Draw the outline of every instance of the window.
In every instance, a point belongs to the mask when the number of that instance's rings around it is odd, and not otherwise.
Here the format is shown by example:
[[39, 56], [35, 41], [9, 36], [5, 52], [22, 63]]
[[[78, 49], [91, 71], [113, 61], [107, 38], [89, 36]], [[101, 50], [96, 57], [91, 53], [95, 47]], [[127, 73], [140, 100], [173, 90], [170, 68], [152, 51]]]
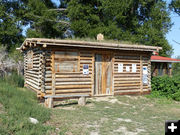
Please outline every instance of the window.
[[33, 51], [31, 50], [32, 51], [28, 51], [27, 54], [27, 67], [28, 69], [32, 69], [33, 67]]
[[59, 52], [55, 52], [55, 72], [78, 72], [78, 53], [76, 52], [67, 52], [57, 51]]
[[161, 63], [159, 64], [158, 65], [158, 76], [162, 76], [163, 74], [163, 64]]

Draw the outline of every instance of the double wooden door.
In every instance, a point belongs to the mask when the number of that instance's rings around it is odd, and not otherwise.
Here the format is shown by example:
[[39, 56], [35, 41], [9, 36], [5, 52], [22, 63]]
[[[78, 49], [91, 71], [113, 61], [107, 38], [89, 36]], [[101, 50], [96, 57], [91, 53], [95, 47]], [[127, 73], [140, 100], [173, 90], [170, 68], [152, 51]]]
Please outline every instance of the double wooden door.
[[112, 56], [109, 54], [95, 54], [95, 78], [94, 76], [95, 80], [95, 95], [107, 95], [112, 94]]

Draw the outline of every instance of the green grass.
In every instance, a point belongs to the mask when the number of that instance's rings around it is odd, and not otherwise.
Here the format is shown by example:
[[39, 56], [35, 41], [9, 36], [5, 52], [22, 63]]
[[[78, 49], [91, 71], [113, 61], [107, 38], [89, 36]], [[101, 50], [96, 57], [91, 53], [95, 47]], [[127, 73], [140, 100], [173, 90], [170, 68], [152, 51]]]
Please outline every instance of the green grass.
[[[60, 105], [52, 110], [52, 118], [49, 122], [50, 125], [56, 125], [56, 129], [57, 128], [61, 129], [61, 134], [71, 134], [80, 135], [97, 133], [103, 135], [115, 135], [124, 134], [124, 132], [131, 134], [135, 134], [142, 135], [146, 134], [155, 135], [160, 135], [164, 134], [164, 126], [165, 120], [178, 120], [180, 117], [180, 103], [172, 100], [164, 99], [147, 98], [142, 96], [115, 96], [117, 97], [104, 98], [98, 97], [104, 100], [100, 101], [93, 99], [88, 99], [89, 103], [85, 106], [81, 107], [77, 105], [77, 101], [71, 101], [71, 104]], [[113, 103], [111, 102], [116, 101]]]
[[[35, 94], [31, 91], [28, 90], [24, 88], [19, 88], [6, 82], [1, 80], [0, 83], [0, 98], [1, 110], [3, 109], [3, 111], [1, 111], [0, 117], [0, 134], [3, 135], [11, 134], [24, 135], [42, 135], [46, 134], [48, 131], [53, 129], [49, 126], [46, 126], [42, 124], [46, 122], [46, 121], [50, 119], [50, 110], [46, 109], [42, 105], [38, 104]], [[33, 124], [29, 122], [29, 117], [31, 117], [36, 118], [39, 122], [37, 125]]]
[[[180, 102], [173, 101], [164, 97], [158, 98], [153, 98], [156, 96], [125, 96], [105, 97], [101, 97], [88, 99], [87, 105], [82, 107], [77, 105], [77, 100], [68, 100], [61, 102], [55, 103], [56, 107], [52, 109], [48, 109], [42, 106], [38, 101], [35, 94], [31, 91], [24, 88], [17, 87], [18, 85], [13, 81], [15, 78], [17, 82], [21, 82], [21, 78], [18, 80], [15, 75], [14, 78], [12, 77], [12, 81], [7, 82], [8, 79], [5, 81], [0, 80], [0, 135], [14, 134], [15, 135], [47, 135], [51, 134], [68, 135], [86, 135], [93, 134], [110, 135], [114, 135], [125, 134], [125, 133], [142, 135], [146, 134], [153, 135], [160, 135], [164, 134], [164, 124], [165, 120], [178, 120], [180, 117]], [[40, 122], [35, 125], [29, 122], [29, 117], [35, 118]]]
[[94, 42], [108, 43], [122, 44], [138, 45], [140, 45], [138, 43], [134, 43], [130, 41], [126, 41], [116, 40], [105, 39], [101, 41], [98, 41], [94, 38], [81, 38], [75, 37], [77, 38], [67, 38], [64, 40], [72, 40], [81, 41]]

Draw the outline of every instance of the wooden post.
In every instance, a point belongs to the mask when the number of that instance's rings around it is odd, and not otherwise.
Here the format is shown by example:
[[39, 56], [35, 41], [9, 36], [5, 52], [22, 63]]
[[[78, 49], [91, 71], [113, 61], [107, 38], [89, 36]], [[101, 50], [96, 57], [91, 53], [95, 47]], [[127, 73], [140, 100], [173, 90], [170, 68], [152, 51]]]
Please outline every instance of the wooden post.
[[94, 78], [95, 70], [94, 72], [95, 59], [95, 53], [93, 51], [92, 56], [92, 73], [91, 78], [92, 86], [91, 90], [92, 88], [92, 93], [91, 91], [92, 95], [95, 95], [94, 90], [95, 90], [94, 87]]
[[140, 55], [140, 92], [142, 95], [143, 89], [143, 80], [142, 82], [143, 74], [143, 66], [142, 55]]
[[[54, 50], [51, 55], [51, 62], [52, 60], [51, 64], [52, 76], [52, 95], [55, 95], [55, 62], [54, 61], [55, 55]], [[52, 106], [53, 104], [53, 98], [49, 100], [50, 107], [54, 107]]]
[[148, 89], [150, 92], [151, 88], [151, 56], [147, 57], [149, 58], [148, 63]]
[[110, 94], [114, 95], [114, 65], [115, 57], [113, 56], [115, 56], [113, 52], [112, 57], [112, 83], [111, 87], [112, 85], [111, 90], [112, 93]]

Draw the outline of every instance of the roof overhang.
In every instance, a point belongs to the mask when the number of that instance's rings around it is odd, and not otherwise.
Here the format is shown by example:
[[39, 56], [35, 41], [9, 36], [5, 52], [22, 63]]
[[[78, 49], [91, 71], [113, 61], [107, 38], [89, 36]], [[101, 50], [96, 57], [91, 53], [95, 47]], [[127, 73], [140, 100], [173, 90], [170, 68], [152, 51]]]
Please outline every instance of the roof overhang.
[[149, 46], [143, 45], [136, 45], [138, 44], [133, 45], [127, 44], [115, 43], [93, 42], [85, 41], [67, 40], [50, 39], [36, 38], [27, 38], [22, 44], [20, 48], [17, 49], [23, 51], [27, 48], [33, 46], [39, 45], [43, 47], [52, 46], [58, 46], [75, 47], [92, 48], [110, 49], [123, 50], [127, 50], [144, 51], [149, 52], [158, 51], [162, 49], [162, 47]]
[[176, 63], [180, 62], [180, 59], [177, 59], [166, 57], [156, 55], [152, 55], [154, 56], [151, 56], [151, 62], [160, 62], [164, 63], [162, 62], [171, 63]]
[[175, 61], [163, 60], [151, 60], [151, 62], [160, 62], [164, 63], [162, 62], [171, 63], [180, 63], [180, 61]]

